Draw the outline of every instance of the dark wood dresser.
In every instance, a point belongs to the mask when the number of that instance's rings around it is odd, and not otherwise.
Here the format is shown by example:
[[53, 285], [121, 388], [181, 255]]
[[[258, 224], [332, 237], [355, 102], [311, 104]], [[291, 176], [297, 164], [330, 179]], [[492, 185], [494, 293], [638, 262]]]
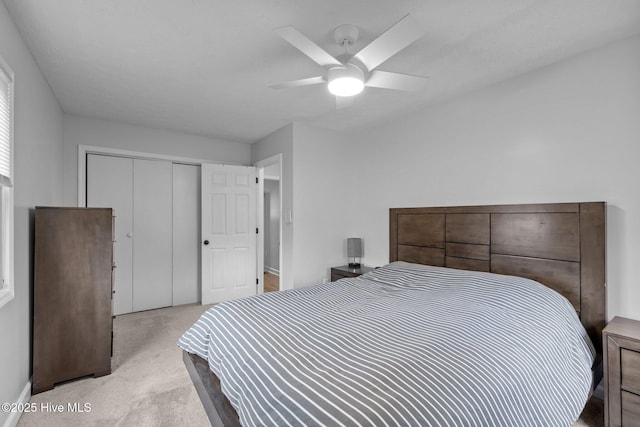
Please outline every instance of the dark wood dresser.
[[603, 347], [605, 390], [605, 426], [618, 427], [618, 426], [633, 427], [640, 427], [640, 322], [619, 317], [615, 317], [606, 327], [603, 331]]
[[344, 265], [345, 266], [331, 267], [331, 282], [344, 278], [350, 278], [357, 277], [363, 274], [370, 272], [374, 270], [374, 268], [365, 266], [363, 265], [359, 268], [354, 268]]
[[114, 220], [111, 208], [70, 208], [36, 207], [35, 217], [34, 270], [33, 368], [32, 394], [36, 394], [53, 388], [56, 383], [90, 375], [96, 377], [111, 374], [112, 332], [113, 252]]

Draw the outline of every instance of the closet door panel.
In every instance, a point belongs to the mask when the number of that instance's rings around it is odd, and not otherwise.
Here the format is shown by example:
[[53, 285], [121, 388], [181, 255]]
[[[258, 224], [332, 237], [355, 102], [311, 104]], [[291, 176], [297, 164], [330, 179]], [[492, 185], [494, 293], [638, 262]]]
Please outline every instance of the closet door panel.
[[112, 208], [116, 218], [115, 225], [114, 261], [115, 267], [114, 272], [114, 315], [133, 312], [133, 241], [132, 237], [133, 227], [133, 189], [132, 185], [133, 177], [133, 159], [129, 158], [88, 154], [87, 159], [86, 206]]
[[170, 306], [172, 305], [172, 169], [172, 163], [167, 161], [161, 161], [133, 159], [133, 190], [134, 194], [133, 207], [134, 227], [133, 264], [133, 311], [139, 311]]
[[179, 164], [173, 164], [173, 305], [177, 305], [200, 302], [200, 166]]

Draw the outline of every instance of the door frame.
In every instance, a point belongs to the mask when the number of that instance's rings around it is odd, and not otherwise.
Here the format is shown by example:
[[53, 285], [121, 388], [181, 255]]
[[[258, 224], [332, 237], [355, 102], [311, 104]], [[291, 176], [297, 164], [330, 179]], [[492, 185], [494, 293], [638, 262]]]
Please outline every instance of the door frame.
[[280, 153], [257, 162], [253, 165], [257, 168], [258, 184], [257, 210], [256, 214], [258, 227], [261, 231], [258, 235], [257, 248], [257, 272], [259, 277], [258, 294], [264, 293], [264, 247], [265, 243], [264, 234], [264, 168], [278, 164], [279, 166], [279, 191], [280, 195], [279, 200], [280, 207], [279, 226], [279, 269], [279, 288], [282, 289], [283, 279], [285, 274], [282, 258], [283, 254], [282, 247], [283, 231], [282, 198], [282, 185], [283, 155]]

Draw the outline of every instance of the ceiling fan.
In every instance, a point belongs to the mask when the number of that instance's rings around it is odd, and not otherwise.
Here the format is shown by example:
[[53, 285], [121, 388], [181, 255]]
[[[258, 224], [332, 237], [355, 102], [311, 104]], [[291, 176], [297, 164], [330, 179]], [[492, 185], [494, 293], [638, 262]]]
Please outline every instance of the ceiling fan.
[[350, 99], [355, 95], [361, 92], [365, 86], [370, 87], [410, 91], [420, 89], [428, 78], [419, 76], [376, 70], [378, 66], [414, 42], [423, 34], [419, 24], [408, 14], [381, 35], [351, 57], [347, 52], [348, 48], [356, 42], [359, 34], [358, 28], [348, 24], [337, 27], [334, 31], [334, 36], [337, 43], [345, 48], [345, 54], [336, 58], [291, 26], [280, 27], [274, 30], [280, 36], [326, 70], [322, 75], [270, 85], [271, 88], [280, 89], [327, 83], [328, 90], [337, 97], [338, 107], [343, 106], [340, 101], [346, 97]]

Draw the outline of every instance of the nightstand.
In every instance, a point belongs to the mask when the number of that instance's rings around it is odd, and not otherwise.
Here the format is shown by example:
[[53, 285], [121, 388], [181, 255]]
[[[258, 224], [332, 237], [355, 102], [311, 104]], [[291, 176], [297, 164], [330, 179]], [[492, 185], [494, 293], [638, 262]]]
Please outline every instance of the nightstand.
[[615, 317], [606, 327], [603, 331], [603, 348], [605, 391], [605, 426], [620, 426], [631, 427], [640, 426], [640, 321], [631, 320], [619, 317]]
[[374, 270], [374, 268], [365, 266], [363, 265], [359, 268], [354, 268], [344, 265], [345, 266], [333, 267], [331, 269], [331, 282], [344, 278], [350, 278], [357, 277], [363, 274], [370, 272]]

